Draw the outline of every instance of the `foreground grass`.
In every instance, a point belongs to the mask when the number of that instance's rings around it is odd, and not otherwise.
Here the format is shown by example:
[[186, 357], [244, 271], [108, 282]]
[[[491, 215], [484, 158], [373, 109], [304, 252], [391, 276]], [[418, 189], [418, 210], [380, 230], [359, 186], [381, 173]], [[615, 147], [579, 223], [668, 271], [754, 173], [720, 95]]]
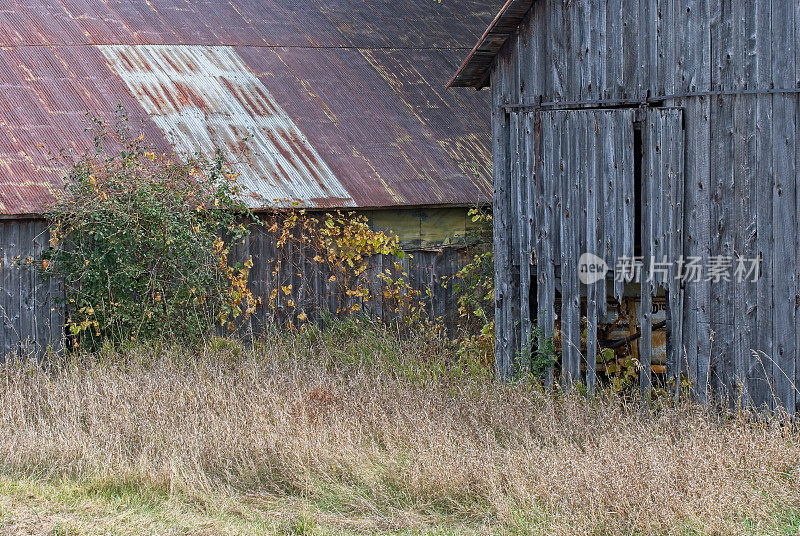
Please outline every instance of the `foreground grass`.
[[429, 520], [437, 528], [397, 529], [377, 526], [374, 519], [336, 515], [321, 509], [311, 501], [296, 499], [282, 499], [268, 496], [238, 495], [191, 497], [178, 493], [170, 494], [133, 485], [112, 485], [67, 480], [57, 482], [2, 476], [0, 480], [0, 535], [137, 535], [141, 534], [246, 535], [289, 535], [339, 534], [344, 536], [361, 534], [440, 535], [454, 536], [474, 533], [474, 527], [459, 525], [447, 519]]
[[142, 347], [75, 358], [46, 370], [31, 364], [10, 364], [0, 371], [0, 534], [681, 534], [797, 534], [800, 523], [800, 433], [788, 420], [761, 421], [750, 416], [713, 414], [692, 406], [660, 406], [649, 412], [609, 395], [599, 401], [545, 394], [525, 381], [509, 385], [494, 382], [480, 365], [458, 357], [445, 341], [426, 333], [402, 341], [388, 333], [344, 323], [324, 332], [276, 336], [247, 347], [217, 339], [193, 353], [170, 347]]

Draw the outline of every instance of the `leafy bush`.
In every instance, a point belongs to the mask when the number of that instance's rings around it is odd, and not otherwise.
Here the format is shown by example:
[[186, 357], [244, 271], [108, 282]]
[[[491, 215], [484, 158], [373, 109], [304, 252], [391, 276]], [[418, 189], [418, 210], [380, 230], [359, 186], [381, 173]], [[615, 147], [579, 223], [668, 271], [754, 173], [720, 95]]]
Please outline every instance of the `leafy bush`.
[[251, 261], [235, 266], [228, 265], [228, 248], [221, 235], [237, 240], [248, 233], [247, 223], [256, 219], [239, 199], [234, 173], [220, 153], [210, 160], [199, 156], [182, 160], [174, 154], [161, 154], [147, 147], [142, 136], [132, 135], [123, 112], [121, 120], [113, 129], [99, 119], [93, 119], [94, 151], [75, 162], [68, 174], [64, 191], [56, 207], [48, 215], [51, 231], [51, 247], [43, 261], [44, 270], [64, 281], [68, 303], [68, 326], [74, 346], [95, 347], [102, 342], [118, 343], [138, 339], [151, 339], [165, 336], [184, 341], [197, 340], [217, 322], [231, 326], [235, 318], [253, 311], [257, 302], [245, 285]]

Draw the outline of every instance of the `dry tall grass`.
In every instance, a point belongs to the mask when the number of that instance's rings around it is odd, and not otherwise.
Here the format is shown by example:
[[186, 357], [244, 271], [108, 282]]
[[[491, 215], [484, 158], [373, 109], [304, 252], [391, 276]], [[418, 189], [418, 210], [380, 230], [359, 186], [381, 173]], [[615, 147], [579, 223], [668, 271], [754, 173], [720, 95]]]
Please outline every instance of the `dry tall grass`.
[[218, 341], [189, 356], [175, 348], [148, 348], [75, 359], [46, 371], [32, 365], [8, 364], [0, 374], [0, 463], [5, 473], [48, 478], [66, 477], [131, 483], [193, 494], [223, 491], [244, 497], [300, 497], [316, 506], [318, 513], [333, 512], [384, 528], [424, 525], [434, 519], [457, 519], [483, 531], [553, 534], [602, 534], [771, 533], [800, 507], [800, 434], [787, 420], [762, 422], [742, 416], [718, 416], [691, 406], [658, 408], [650, 413], [612, 397], [591, 404], [582, 398], [549, 396], [529, 384], [500, 384], [443, 359], [452, 350], [430, 335], [399, 342], [388, 334], [341, 328], [332, 332], [276, 337], [250, 348]]

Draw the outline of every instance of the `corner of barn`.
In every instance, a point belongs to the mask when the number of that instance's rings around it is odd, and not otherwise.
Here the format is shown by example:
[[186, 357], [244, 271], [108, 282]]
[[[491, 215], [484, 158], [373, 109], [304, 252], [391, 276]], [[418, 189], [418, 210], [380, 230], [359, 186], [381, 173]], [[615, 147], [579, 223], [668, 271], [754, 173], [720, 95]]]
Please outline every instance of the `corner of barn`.
[[[591, 392], [602, 364], [597, 349], [619, 341], [634, 358], [641, 393], [648, 397], [656, 381], [679, 397], [685, 389], [699, 402], [800, 411], [800, 221], [797, 202], [800, 190], [800, 90], [796, 52], [800, 47], [796, 7], [790, 2], [743, 0], [689, 4], [676, 0], [648, 4], [632, 0], [581, 2], [508, 0], [450, 82], [450, 87], [492, 88], [496, 281], [496, 365], [499, 376], [514, 375], [518, 353], [530, 340], [533, 323], [561, 346], [560, 380], [551, 366], [549, 380], [568, 388], [582, 382]], [[605, 276], [589, 283], [579, 281], [580, 257], [589, 254], [606, 267]], [[608, 312], [626, 305], [626, 332], [602, 341], [622, 317], [609, 318]], [[627, 259], [647, 280], [630, 281], [619, 264]]]

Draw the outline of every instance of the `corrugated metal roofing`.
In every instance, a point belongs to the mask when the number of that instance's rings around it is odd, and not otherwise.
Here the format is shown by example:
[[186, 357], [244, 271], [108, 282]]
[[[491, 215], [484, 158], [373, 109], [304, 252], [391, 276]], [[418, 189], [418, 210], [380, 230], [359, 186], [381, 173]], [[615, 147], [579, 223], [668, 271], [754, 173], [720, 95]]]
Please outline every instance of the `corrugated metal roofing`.
[[256, 76], [252, 74], [232, 47], [148, 45], [101, 45], [100, 49], [150, 117], [162, 131], [178, 153], [187, 156], [198, 154], [213, 154], [218, 147], [237, 165], [240, 182], [250, 194], [253, 206], [267, 206], [271, 204], [291, 204], [292, 200], [303, 200], [316, 205], [354, 206], [352, 198], [296, 125]]
[[[142, 119], [146, 137], [158, 146], [186, 152], [224, 147], [240, 162], [243, 183], [252, 192], [252, 206], [262, 206], [276, 198], [296, 198], [311, 207], [471, 204], [491, 198], [488, 102], [485, 95], [448, 93], [444, 88], [449, 74], [486, 25], [497, 7], [480, 0], [446, 0], [442, 2], [341, 0], [5, 0], [0, 7], [0, 214], [36, 213], [45, 210], [62, 181], [64, 162], [51, 156], [63, 150], [82, 151], [92, 143], [84, 129], [85, 112], [110, 119], [120, 103], [134, 120]], [[248, 136], [246, 147], [238, 141]]]

